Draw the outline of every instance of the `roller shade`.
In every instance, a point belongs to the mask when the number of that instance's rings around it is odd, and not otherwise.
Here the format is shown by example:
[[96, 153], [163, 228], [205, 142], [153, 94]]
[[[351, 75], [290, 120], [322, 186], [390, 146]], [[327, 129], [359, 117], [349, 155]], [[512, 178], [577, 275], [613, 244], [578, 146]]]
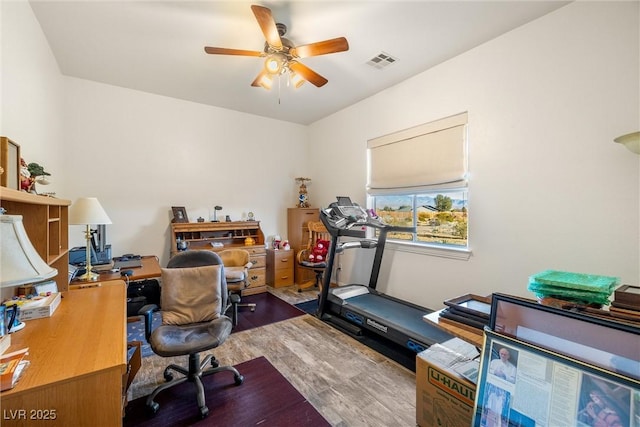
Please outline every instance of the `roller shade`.
[[421, 125], [368, 141], [368, 178], [367, 191], [372, 195], [390, 193], [430, 191], [437, 189], [452, 188], [465, 186], [467, 170], [466, 135], [467, 112], [458, 115]]

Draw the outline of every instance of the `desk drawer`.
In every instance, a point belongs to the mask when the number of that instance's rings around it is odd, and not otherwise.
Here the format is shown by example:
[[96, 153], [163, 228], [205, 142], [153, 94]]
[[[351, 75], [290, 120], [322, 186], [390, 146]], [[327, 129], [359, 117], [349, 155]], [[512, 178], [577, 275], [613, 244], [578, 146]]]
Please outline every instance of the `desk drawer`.
[[250, 256], [250, 260], [253, 265], [252, 265], [251, 269], [261, 268], [265, 268], [266, 266], [266, 255], [264, 254], [258, 255], [260, 254], [256, 255], [252, 255]]
[[294, 284], [293, 267], [288, 269], [279, 269], [275, 271], [274, 275], [273, 280], [269, 285], [275, 287], [275, 288], [282, 287], [290, 286]]
[[266, 290], [265, 282], [266, 270], [265, 268], [253, 268], [249, 270], [249, 284], [247, 288], [242, 291], [242, 295], [249, 295], [257, 293], [265, 292]]

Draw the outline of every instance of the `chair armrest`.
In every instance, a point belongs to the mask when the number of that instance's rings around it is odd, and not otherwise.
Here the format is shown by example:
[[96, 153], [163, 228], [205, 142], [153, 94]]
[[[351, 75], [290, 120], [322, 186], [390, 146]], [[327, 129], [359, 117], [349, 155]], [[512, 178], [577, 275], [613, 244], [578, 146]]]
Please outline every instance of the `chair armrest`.
[[250, 269], [253, 265], [253, 263], [252, 262], [249, 262], [243, 266], [247, 269]]
[[153, 319], [153, 313], [159, 310], [159, 307], [155, 304], [147, 304], [142, 307], [138, 312], [139, 315], [143, 316], [145, 324], [145, 337], [148, 343], [152, 331]]

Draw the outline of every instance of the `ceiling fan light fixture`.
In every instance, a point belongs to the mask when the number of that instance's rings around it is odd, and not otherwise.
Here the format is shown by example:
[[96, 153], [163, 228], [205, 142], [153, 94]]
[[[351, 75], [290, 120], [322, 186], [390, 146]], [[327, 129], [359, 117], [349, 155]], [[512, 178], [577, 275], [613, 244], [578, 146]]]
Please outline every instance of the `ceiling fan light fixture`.
[[268, 55], [265, 61], [265, 70], [271, 74], [276, 75], [281, 73], [286, 63], [286, 58], [283, 54], [279, 53], [274, 53]]
[[294, 88], [296, 88], [296, 89], [300, 87], [305, 83], [305, 79], [303, 78], [298, 74], [293, 71], [290, 71], [290, 81]]
[[273, 84], [273, 80], [271, 76], [269, 74], [263, 73], [257, 82], [258, 85], [267, 90], [271, 89]]

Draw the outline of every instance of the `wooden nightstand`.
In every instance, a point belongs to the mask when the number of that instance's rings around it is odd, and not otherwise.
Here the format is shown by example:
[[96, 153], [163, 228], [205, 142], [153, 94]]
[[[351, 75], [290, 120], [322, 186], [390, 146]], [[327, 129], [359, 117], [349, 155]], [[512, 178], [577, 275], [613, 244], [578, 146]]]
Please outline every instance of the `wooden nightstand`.
[[267, 249], [267, 275], [266, 284], [275, 288], [290, 286], [294, 284], [294, 250], [279, 250]]

